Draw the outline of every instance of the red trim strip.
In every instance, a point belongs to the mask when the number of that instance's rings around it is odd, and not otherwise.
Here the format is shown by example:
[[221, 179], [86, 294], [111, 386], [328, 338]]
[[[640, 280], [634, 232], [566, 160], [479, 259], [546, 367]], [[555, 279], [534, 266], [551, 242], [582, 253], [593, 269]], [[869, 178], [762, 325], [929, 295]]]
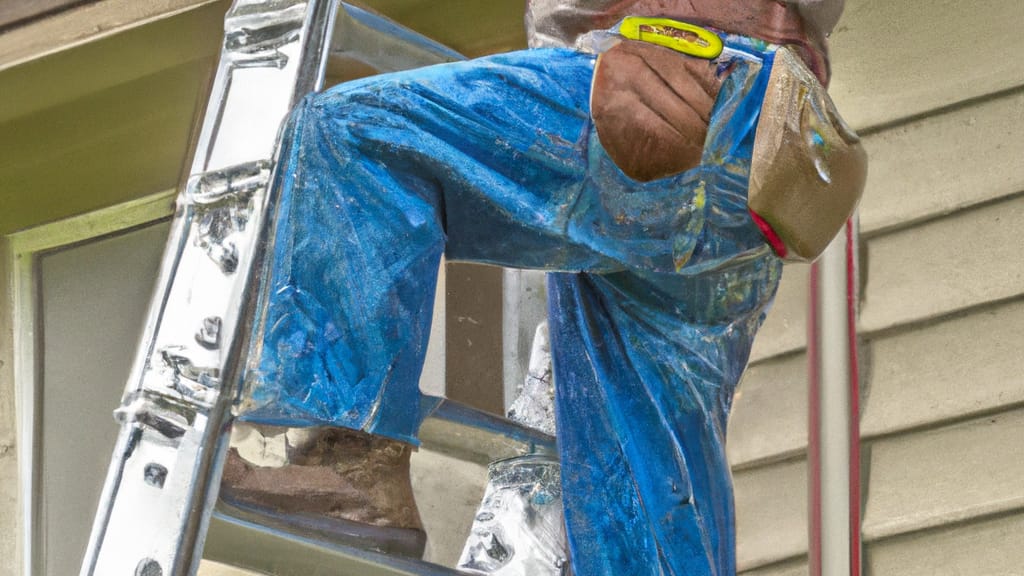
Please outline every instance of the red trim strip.
[[852, 219], [847, 222], [846, 229], [847, 282], [848, 328], [850, 372], [850, 429], [849, 466], [850, 476], [849, 480], [850, 492], [849, 496], [851, 576], [861, 576], [861, 519], [860, 432], [859, 419], [860, 415], [859, 398], [860, 383], [858, 359], [857, 325], [858, 277], [854, 223]]
[[784, 258], [788, 255], [788, 250], [785, 244], [779, 235], [775, 231], [770, 224], [754, 211], [747, 208], [753, 220], [777, 256]]

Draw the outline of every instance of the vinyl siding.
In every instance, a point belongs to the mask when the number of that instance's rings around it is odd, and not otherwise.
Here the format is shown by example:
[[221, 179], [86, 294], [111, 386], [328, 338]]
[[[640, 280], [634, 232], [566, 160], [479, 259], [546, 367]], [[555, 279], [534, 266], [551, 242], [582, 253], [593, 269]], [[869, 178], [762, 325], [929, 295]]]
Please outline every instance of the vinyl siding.
[[[1024, 269], [1024, 59], [1000, 56], [1017, 53], [1024, 37], [1010, 30], [1024, 22], [1024, 8], [1015, 0], [970, 3], [938, 2], [919, 4], [851, 0], [834, 38], [835, 80], [832, 91], [840, 110], [863, 135], [870, 159], [869, 179], [861, 207], [862, 263], [861, 312], [863, 527], [865, 572], [868, 576], [969, 574], [1024, 575], [1024, 482]], [[729, 447], [736, 482], [740, 565], [746, 575], [806, 575], [806, 446], [807, 442], [806, 309], [806, 266], [788, 268], [772, 317], [766, 322], [735, 404]]]

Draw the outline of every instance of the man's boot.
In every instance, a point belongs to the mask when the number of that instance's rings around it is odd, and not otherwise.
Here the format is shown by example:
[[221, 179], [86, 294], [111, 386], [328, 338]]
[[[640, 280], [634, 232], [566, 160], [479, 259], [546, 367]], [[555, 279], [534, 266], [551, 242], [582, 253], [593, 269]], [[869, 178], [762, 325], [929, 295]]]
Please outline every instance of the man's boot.
[[298, 429], [236, 423], [232, 445], [225, 466], [220, 493], [221, 501], [241, 516], [267, 526], [300, 535], [387, 553], [417, 558], [422, 556], [426, 540], [410, 482], [410, 458], [414, 447], [401, 442], [343, 428], [325, 427]]

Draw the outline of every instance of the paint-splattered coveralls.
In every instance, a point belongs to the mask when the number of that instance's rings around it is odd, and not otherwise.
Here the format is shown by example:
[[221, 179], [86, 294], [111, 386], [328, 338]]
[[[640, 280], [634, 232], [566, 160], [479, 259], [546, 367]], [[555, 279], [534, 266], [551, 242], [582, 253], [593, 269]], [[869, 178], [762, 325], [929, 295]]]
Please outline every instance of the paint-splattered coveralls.
[[[701, 166], [672, 177], [641, 184], [624, 175], [605, 154], [591, 122], [588, 103], [596, 56], [566, 48], [541, 48], [356, 81], [307, 98], [292, 115], [283, 138], [282, 193], [250, 361], [251, 405], [246, 420], [290, 426], [336, 425], [413, 442], [423, 413], [435, 404], [418, 392], [418, 381], [428, 338], [439, 258], [549, 270], [550, 312], [557, 387], [556, 405], [569, 538], [576, 575], [734, 574], [733, 492], [724, 450], [727, 413], [756, 332], [778, 283], [781, 267], [748, 215], [745, 198], [751, 148], [768, 66], [743, 60], [726, 79], [715, 106]], [[543, 29], [543, 12], [529, 15]]]

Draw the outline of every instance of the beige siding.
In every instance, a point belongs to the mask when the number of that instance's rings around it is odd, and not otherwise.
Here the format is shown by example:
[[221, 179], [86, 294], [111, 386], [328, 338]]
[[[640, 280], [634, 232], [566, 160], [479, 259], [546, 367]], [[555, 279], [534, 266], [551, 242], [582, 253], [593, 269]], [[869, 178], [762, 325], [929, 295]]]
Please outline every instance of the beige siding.
[[945, 214], [976, 204], [1024, 191], [1024, 129], [1024, 93], [1016, 91], [977, 104], [930, 116], [864, 137], [864, 143], [872, 157], [864, 199], [860, 210], [862, 231], [868, 234]]
[[807, 307], [806, 308], [810, 266], [802, 264], [789, 264], [785, 268], [778, 292], [766, 321], [754, 345], [751, 355], [752, 362], [790, 352], [803, 349], [806, 345]]
[[955, 526], [886, 540], [870, 547], [867, 556], [868, 573], [875, 575], [924, 576], [948, 575], [953, 576], [1019, 576], [1024, 566], [1024, 548], [1021, 544], [1024, 531], [1024, 514], [1015, 514], [974, 523], [967, 526]]
[[[862, 132], [871, 159], [869, 180], [861, 211], [864, 286], [859, 323], [861, 335], [865, 569], [867, 575], [1022, 574], [1024, 516], [1024, 278], [1024, 60], [1013, 57], [1024, 37], [1012, 31], [1024, 21], [1024, 7], [1016, 0], [915, 3], [852, 0], [834, 37], [835, 79], [832, 90], [840, 110]], [[806, 574], [806, 529], [806, 480], [794, 474], [806, 449], [807, 380], [805, 363], [806, 269], [798, 267], [781, 287], [775, 318], [768, 319], [735, 403], [729, 450], [736, 476], [740, 566], [759, 576]]]
[[737, 558], [739, 569], [746, 574], [762, 576], [788, 576], [806, 573], [806, 564], [798, 560], [807, 553], [807, 468], [804, 456], [807, 444], [808, 398], [806, 355], [807, 298], [810, 266], [789, 264], [786, 269], [773, 307], [755, 343], [750, 366], [744, 376], [734, 401], [727, 452], [733, 467], [737, 514]]
[[895, 2], [891, 0], [847, 0], [845, 13], [833, 36], [834, 78], [831, 91], [843, 115], [858, 129], [878, 127], [954, 104], [1017, 87], [1024, 78], [1024, 60], [1019, 57], [1024, 49], [1024, 35], [1020, 34], [1024, 8], [1018, 0], [933, 0], [925, 2]]
[[873, 339], [869, 358], [870, 394], [866, 396], [861, 424], [862, 434], [869, 437], [895, 433], [932, 424], [996, 411], [1024, 403], [1024, 356], [1020, 347], [1024, 341], [1024, 301], [1018, 300], [1007, 304], [990, 307], [975, 313], [955, 316], [932, 325]]
[[1019, 474], [1024, 460], [1024, 411], [1015, 410], [946, 427], [892, 437], [874, 442], [871, 447], [869, 491], [862, 532], [869, 541], [896, 535], [1012, 511], [1024, 511], [1024, 487]]
[[809, 573], [806, 560], [800, 560], [784, 562], [748, 571], [744, 573], [749, 576], [805, 576]]
[[761, 566], [803, 555], [807, 552], [806, 526], [807, 522], [807, 467], [805, 459], [762, 466], [736, 473], [734, 477], [737, 508], [741, 511], [737, 519], [737, 539], [743, 544], [738, 547], [737, 559], [740, 570]]
[[807, 445], [808, 435], [808, 418], [807, 359], [804, 353], [780, 356], [755, 364], [748, 369], [734, 401], [734, 406], [732, 418], [734, 423], [729, 433], [728, 456], [736, 471], [784, 457], [802, 454]]
[[965, 210], [935, 221], [871, 239], [868, 243], [867, 284], [860, 321], [860, 328], [867, 333], [896, 328], [1021, 295], [1024, 282], [1024, 239], [1021, 235], [1021, 224], [1024, 220], [1024, 196], [1016, 197], [975, 209]]

